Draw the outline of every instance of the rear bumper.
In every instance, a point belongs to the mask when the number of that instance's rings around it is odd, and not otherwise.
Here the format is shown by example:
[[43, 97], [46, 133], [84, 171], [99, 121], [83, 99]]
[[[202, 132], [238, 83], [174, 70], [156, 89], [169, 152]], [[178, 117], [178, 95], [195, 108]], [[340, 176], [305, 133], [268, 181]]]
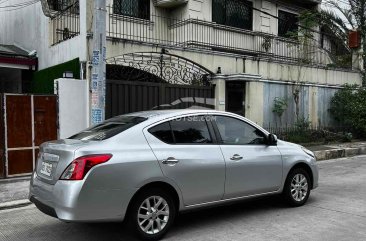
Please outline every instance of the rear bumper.
[[133, 190], [129, 191], [116, 189], [110, 190], [104, 190], [90, 187], [85, 180], [81, 181], [57, 181], [55, 185], [48, 184], [44, 182], [34, 173], [31, 180], [29, 196], [29, 200], [34, 203], [39, 210], [48, 215], [69, 222], [82, 222], [117, 221], [122, 221], [126, 212], [129, 201], [133, 194]]
[[56, 213], [55, 209], [43, 203], [36, 198], [34, 197], [36, 196], [31, 196], [30, 199], [31, 202], [34, 203], [37, 208], [44, 213], [48, 215], [53, 217], [58, 218]]

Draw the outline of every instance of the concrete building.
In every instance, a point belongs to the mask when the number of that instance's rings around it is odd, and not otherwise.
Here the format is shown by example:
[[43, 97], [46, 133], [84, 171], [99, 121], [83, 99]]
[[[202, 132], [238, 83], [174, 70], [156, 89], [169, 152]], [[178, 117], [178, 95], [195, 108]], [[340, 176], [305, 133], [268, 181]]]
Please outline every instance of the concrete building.
[[[107, 0], [107, 44], [105, 58], [107, 62], [106, 113], [107, 117], [128, 112], [164, 107], [183, 108], [191, 105], [208, 106], [241, 114], [266, 127], [273, 125], [281, 126], [294, 124], [297, 118], [309, 119], [314, 126], [328, 126], [334, 124], [328, 112], [330, 98], [344, 84], [361, 84], [361, 78], [358, 70], [353, 67], [351, 62], [338, 61], [345, 55], [344, 51], [339, 52], [332, 37], [323, 34], [315, 27], [313, 38], [305, 45], [301, 44], [298, 38], [289, 37], [288, 33], [299, 29], [296, 23], [299, 14], [305, 10], [315, 10], [319, 8], [320, 0], [136, 0]], [[53, 91], [53, 78], [60, 78], [63, 72], [72, 71], [75, 78], [83, 79], [91, 83], [93, 78], [91, 71], [93, 55], [92, 44], [93, 1], [81, 0], [41, 0], [43, 1], [12, 11], [0, 11], [0, 43], [20, 46], [25, 49], [37, 51], [39, 74], [34, 74], [34, 91]], [[281, 98], [289, 104], [281, 118], [272, 111], [275, 98]], [[12, 4], [25, 2], [18, 0], [13, 0]]]

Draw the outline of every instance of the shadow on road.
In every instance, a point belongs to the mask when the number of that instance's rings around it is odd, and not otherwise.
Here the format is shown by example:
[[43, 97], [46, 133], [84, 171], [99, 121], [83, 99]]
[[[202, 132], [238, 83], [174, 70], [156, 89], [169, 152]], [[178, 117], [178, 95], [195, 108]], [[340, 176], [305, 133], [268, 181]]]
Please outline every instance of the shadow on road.
[[[252, 217], [261, 213], [289, 208], [282, 200], [279, 196], [272, 196], [270, 197], [260, 198], [248, 201], [243, 201], [217, 207], [207, 208], [190, 212], [186, 212], [179, 215], [172, 229], [165, 238], [174, 240], [174, 236], [181, 234], [179, 233], [193, 232], [198, 229], [222, 222], [239, 220], [248, 217]], [[85, 233], [88, 238], [84, 240], [129, 240], [133, 241], [138, 239], [133, 238], [123, 223], [93, 223], [91, 224], [67, 224], [70, 225], [80, 225], [80, 228], [74, 227], [74, 228], [79, 230], [79, 232]], [[310, 198], [308, 204], [313, 203], [314, 199]], [[83, 240], [83, 238], [79, 236], [77, 240]]]

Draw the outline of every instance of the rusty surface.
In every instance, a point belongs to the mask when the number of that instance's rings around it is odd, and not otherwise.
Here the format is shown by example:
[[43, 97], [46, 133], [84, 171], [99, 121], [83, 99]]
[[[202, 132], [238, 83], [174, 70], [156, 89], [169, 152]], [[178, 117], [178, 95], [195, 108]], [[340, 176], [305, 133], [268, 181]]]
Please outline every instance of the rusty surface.
[[7, 134], [7, 138], [8, 148], [31, 147], [32, 145], [32, 127], [31, 104], [31, 96], [23, 95], [7, 95], [6, 98]]
[[3, 178], [5, 175], [4, 170], [5, 172], [5, 138], [4, 133], [5, 129], [4, 125], [4, 121], [3, 102], [3, 96], [4, 95], [0, 94], [0, 178]]
[[9, 151], [8, 154], [8, 174], [11, 175], [20, 174], [31, 173], [33, 170], [33, 151], [31, 150], [18, 150], [14, 151]]
[[38, 146], [44, 142], [58, 139], [57, 138], [57, 106], [56, 96], [34, 96], [34, 120], [35, 142], [35, 146]]

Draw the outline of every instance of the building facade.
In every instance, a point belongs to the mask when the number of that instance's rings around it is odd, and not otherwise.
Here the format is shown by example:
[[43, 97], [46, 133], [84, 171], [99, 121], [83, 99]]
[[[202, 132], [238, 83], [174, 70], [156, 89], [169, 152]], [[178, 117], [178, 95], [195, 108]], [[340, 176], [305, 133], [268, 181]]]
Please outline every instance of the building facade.
[[[107, 0], [107, 37], [106, 56], [101, 56], [107, 60], [106, 117], [134, 111], [158, 108], [185, 108], [193, 105], [231, 111], [244, 116], [266, 127], [292, 125], [300, 118], [307, 119], [315, 126], [328, 126], [334, 124], [328, 112], [331, 97], [344, 84], [362, 84], [359, 72], [352, 61], [340, 61], [347, 54], [331, 36], [322, 34], [319, 28], [314, 28], [311, 40], [304, 44], [297, 38], [289, 35], [299, 29], [297, 20], [302, 11], [319, 9], [321, 1], [315, 0], [299, 1], [279, 0]], [[80, 66], [78, 78], [91, 82], [92, 52], [93, 1], [55, 0], [44, 1], [14, 11], [0, 12], [0, 34], [0, 43], [17, 45], [29, 50], [37, 50], [39, 70], [51, 69], [76, 58]], [[275, 99], [285, 100], [287, 106], [282, 116], [277, 115], [273, 110]]]

